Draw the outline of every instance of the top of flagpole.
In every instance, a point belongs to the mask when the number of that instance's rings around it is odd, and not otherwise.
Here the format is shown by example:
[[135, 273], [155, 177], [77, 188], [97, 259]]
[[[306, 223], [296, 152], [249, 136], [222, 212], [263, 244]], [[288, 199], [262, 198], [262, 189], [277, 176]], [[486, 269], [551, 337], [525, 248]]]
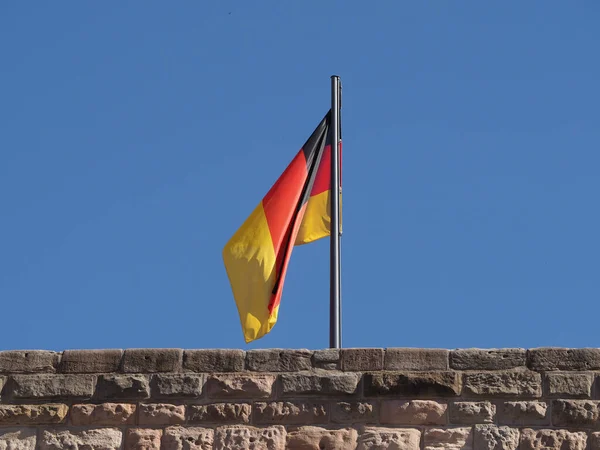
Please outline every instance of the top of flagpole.
[[342, 110], [341, 109], [342, 105], [341, 92], [342, 86], [341, 79], [339, 75], [331, 75], [332, 82], [335, 78], [337, 81], [339, 94], [337, 95], [339, 96], [338, 101], [338, 109]]

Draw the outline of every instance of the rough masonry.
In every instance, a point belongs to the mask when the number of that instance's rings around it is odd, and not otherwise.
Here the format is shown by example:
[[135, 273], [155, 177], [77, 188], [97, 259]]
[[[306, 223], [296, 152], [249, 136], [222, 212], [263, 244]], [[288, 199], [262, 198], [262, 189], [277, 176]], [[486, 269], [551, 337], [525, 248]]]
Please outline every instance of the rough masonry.
[[600, 349], [455, 349], [361, 348], [337, 350], [203, 350], [157, 349], [37, 351], [0, 351], [0, 450], [219, 450], [223, 449], [364, 450], [600, 450]]

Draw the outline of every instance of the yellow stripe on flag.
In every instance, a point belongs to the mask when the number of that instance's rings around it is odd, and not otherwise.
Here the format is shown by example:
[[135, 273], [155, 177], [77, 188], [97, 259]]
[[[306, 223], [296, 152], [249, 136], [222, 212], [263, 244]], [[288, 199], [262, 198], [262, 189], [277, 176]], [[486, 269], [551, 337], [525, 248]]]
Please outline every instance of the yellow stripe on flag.
[[[330, 211], [330, 191], [328, 190], [314, 196], [310, 197], [306, 209], [295, 243], [295, 245], [301, 245], [313, 242], [330, 235], [331, 224]], [[341, 200], [341, 193], [340, 196], [340, 231], [341, 229], [341, 209], [342, 205]]]
[[310, 197], [307, 204], [305, 213], [294, 245], [301, 245], [313, 242], [324, 237], [329, 236], [330, 232], [330, 200], [329, 191], [325, 191], [317, 195]]
[[247, 343], [259, 338], [268, 333], [277, 321], [278, 307], [269, 315], [269, 304], [276, 274], [275, 269], [276, 257], [266, 216], [261, 202], [227, 243], [223, 251], [223, 259], [239, 314], [245, 340]]

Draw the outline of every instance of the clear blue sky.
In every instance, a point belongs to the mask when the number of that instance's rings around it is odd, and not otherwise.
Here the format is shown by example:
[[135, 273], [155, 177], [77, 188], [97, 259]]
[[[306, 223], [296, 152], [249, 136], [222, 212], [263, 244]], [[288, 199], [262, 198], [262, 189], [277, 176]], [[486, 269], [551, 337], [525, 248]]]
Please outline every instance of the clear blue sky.
[[598, 319], [600, 292], [600, 126], [600, 5], [596, 2], [541, 2], [259, 1], [205, 1], [169, 3], [153, 1], [102, 4], [93, 2], [0, 3], [0, 285], [1, 349], [128, 348], [132, 347], [235, 348], [323, 348], [328, 346], [328, 240], [295, 249], [284, 289], [279, 321], [269, 336], [245, 346], [221, 255], [223, 245], [253, 209], [329, 108], [330, 74], [340, 74], [344, 88], [343, 119], [344, 155], [343, 346], [479, 347], [600, 346]]

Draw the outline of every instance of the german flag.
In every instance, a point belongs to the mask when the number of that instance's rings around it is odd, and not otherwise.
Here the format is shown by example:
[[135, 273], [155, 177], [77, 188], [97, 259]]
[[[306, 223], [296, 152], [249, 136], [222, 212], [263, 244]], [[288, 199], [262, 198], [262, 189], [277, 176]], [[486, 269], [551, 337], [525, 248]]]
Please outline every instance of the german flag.
[[223, 248], [223, 259], [239, 314], [245, 341], [248, 343], [262, 337], [272, 329], [277, 320], [284, 280], [293, 247], [318, 240], [330, 234], [331, 141], [330, 130], [330, 112], [328, 112], [309, 138], [259, 204]]

